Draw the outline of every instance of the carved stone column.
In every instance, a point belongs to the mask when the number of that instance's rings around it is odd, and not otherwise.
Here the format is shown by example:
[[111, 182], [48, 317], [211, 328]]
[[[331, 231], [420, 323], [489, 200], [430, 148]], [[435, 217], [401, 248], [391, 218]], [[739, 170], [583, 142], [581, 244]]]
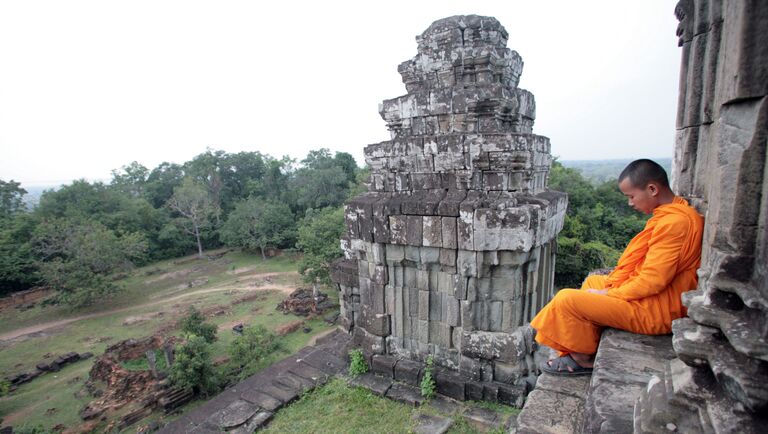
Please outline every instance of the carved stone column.
[[507, 48], [507, 32], [495, 18], [471, 15], [451, 17], [434, 22], [417, 40], [419, 54], [398, 66], [408, 94], [382, 102], [379, 110], [391, 133], [392, 139], [365, 147], [365, 158], [371, 169], [369, 191], [345, 204], [346, 236], [342, 243], [346, 258], [334, 264], [333, 277], [341, 292], [342, 324], [353, 334], [355, 342], [369, 352], [422, 360], [431, 354], [437, 364], [476, 382], [494, 381], [510, 384], [523, 382], [533, 368], [531, 354], [534, 347], [530, 328], [523, 327], [552, 296], [557, 233], [562, 229], [567, 201], [565, 194], [548, 190], [547, 181], [551, 163], [549, 139], [531, 133], [536, 111], [533, 94], [517, 87], [523, 64], [519, 54]]

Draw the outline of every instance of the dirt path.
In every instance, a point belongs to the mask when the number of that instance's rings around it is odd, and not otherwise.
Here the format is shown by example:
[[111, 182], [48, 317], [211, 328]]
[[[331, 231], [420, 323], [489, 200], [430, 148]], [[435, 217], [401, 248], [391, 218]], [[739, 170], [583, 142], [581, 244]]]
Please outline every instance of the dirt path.
[[[296, 289], [295, 287], [275, 284], [269, 284], [262, 286], [247, 286], [240, 283], [227, 282], [217, 286], [184, 293], [142, 304], [88, 314], [78, 316], [56, 321], [47, 322], [14, 330], [0, 335], [0, 341], [7, 341], [16, 339], [23, 336], [44, 331], [53, 328], [58, 328], [71, 323], [87, 319], [96, 318], [122, 312], [149, 307], [174, 301], [191, 296], [231, 290], [247, 292], [256, 291], [277, 290], [282, 292], [289, 293]], [[259, 278], [298, 274], [295, 272], [284, 272], [280, 273], [266, 273], [258, 274], [238, 275], [238, 277]]]

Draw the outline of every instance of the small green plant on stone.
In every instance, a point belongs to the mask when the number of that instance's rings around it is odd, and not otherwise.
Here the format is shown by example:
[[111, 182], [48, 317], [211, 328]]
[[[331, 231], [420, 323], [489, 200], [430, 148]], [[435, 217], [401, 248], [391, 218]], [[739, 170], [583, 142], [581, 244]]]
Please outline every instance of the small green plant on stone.
[[364, 373], [368, 372], [368, 366], [365, 360], [362, 350], [358, 349], [354, 349], [349, 352], [350, 359], [349, 376], [355, 377]]
[[436, 385], [433, 376], [433, 369], [434, 363], [432, 354], [426, 358], [426, 367], [420, 385], [421, 393], [424, 398], [429, 399], [433, 397], [436, 389]]

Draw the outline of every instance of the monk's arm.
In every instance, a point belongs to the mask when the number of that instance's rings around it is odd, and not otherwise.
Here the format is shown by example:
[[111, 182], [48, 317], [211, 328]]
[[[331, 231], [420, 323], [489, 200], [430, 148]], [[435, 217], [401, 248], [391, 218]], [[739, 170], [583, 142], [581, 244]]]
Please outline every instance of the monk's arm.
[[655, 228], [651, 237], [646, 257], [639, 274], [618, 287], [609, 289], [607, 295], [629, 301], [648, 297], [659, 293], [666, 289], [674, 278], [678, 270], [681, 249], [688, 233], [691, 229], [686, 219], [675, 216], [671, 216], [659, 222]]

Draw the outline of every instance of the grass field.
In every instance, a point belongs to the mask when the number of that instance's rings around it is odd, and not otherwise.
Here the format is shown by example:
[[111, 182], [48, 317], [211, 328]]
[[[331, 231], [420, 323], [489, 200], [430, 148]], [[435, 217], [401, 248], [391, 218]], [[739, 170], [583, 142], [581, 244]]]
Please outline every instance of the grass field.
[[[192, 305], [202, 311], [222, 313], [206, 320], [219, 326], [218, 339], [213, 345], [214, 358], [225, 356], [227, 347], [234, 337], [230, 327], [241, 322], [247, 325], [263, 325], [271, 330], [302, 318], [277, 312], [274, 307], [300, 284], [295, 259], [284, 257], [271, 258], [265, 261], [258, 256], [232, 251], [215, 260], [196, 260], [191, 257], [160, 262], [134, 270], [130, 276], [116, 282], [124, 288], [120, 293], [109, 299], [83, 309], [72, 309], [60, 306], [37, 306], [24, 312], [10, 307], [0, 311], [0, 377], [33, 369], [36, 363], [71, 351], [82, 352], [89, 351], [99, 356], [107, 346], [129, 338], [141, 338], [162, 330], [168, 335], [179, 335], [174, 325]], [[78, 413], [92, 398], [83, 388], [94, 359], [90, 359], [65, 366], [60, 372], [45, 374], [21, 386], [11, 394], [0, 398], [0, 417], [3, 425], [41, 424], [48, 429], [59, 424], [70, 427], [81, 423]], [[264, 361], [265, 365], [291, 354], [309, 342], [313, 336], [333, 328], [319, 318], [305, 323], [312, 333], [294, 332], [283, 337], [284, 350]], [[153, 415], [147, 419], [164, 420], [162, 415]], [[136, 432], [134, 426], [123, 432]], [[331, 297], [336, 297], [335, 291], [328, 291]], [[200, 404], [196, 402], [187, 406], [191, 408]]]
[[[334, 379], [324, 386], [305, 394], [302, 398], [279, 411], [264, 432], [273, 433], [407, 433], [415, 427], [412, 417], [416, 414], [444, 415], [432, 406], [426, 405], [416, 408], [377, 396], [365, 389], [349, 386], [343, 379]], [[454, 423], [447, 433], [456, 434], [462, 433], [470, 434], [479, 432], [462, 417], [453, 415]], [[486, 403], [476, 404], [486, 406], [505, 415], [517, 414], [518, 410], [508, 406]]]

